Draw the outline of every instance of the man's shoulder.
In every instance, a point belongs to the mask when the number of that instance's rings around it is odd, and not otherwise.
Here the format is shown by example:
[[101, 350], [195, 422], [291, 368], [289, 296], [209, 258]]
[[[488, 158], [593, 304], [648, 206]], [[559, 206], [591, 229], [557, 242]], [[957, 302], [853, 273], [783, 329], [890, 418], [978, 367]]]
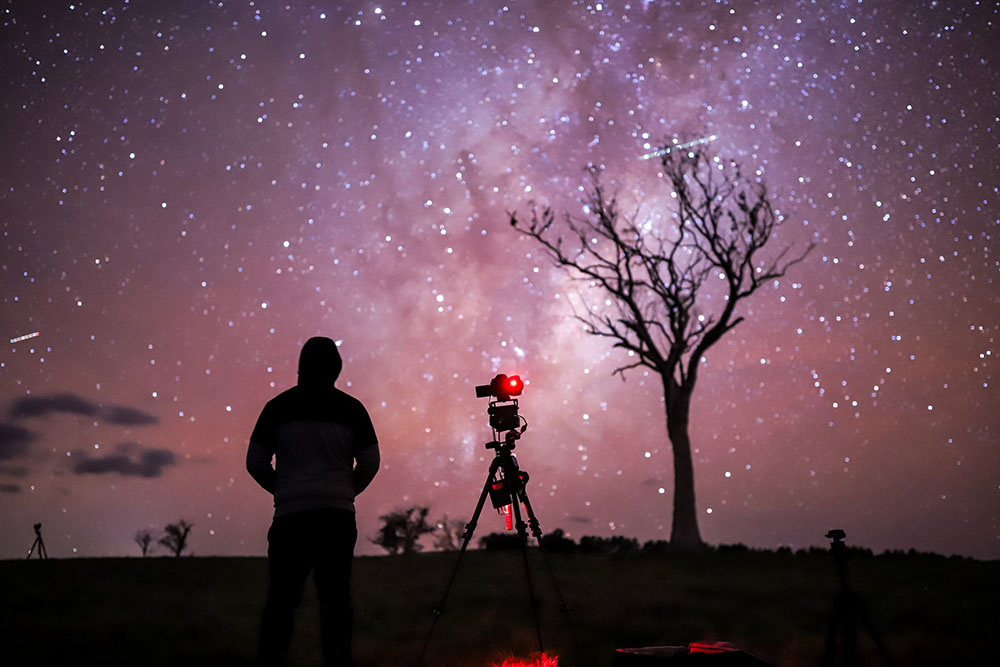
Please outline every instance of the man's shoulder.
[[339, 389], [334, 388], [332, 395], [332, 400], [343, 406], [348, 408], [366, 411], [365, 407], [361, 401], [353, 396]]
[[296, 385], [273, 397], [265, 406], [264, 411], [285, 416], [295, 415], [304, 418], [328, 418], [332, 415], [338, 415], [342, 418], [350, 415], [359, 416], [367, 416], [367, 410], [360, 400], [336, 388], [331, 388], [318, 391]]
[[293, 404], [298, 400], [297, 395], [297, 391], [298, 387], [293, 386], [283, 391], [269, 400], [265, 405], [265, 409], [273, 409], [278, 408], [284, 405]]

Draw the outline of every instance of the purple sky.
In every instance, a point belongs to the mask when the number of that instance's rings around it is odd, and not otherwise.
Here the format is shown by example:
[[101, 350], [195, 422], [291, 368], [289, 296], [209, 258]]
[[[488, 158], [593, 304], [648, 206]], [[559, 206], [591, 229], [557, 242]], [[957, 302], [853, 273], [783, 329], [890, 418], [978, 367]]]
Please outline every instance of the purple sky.
[[[763, 177], [786, 221], [772, 247], [818, 245], [806, 261], [746, 305], [744, 322], [709, 353], [696, 390], [692, 423], [700, 526], [706, 541], [768, 547], [822, 545], [828, 528], [844, 527], [850, 544], [1000, 558], [1000, 403], [994, 379], [999, 325], [997, 3], [915, 3], [401, 2], [319, 3], [187, 2], [14, 2], [0, 9], [0, 58], [5, 81], [0, 118], [0, 319], [10, 342], [0, 359], [0, 558], [23, 557], [40, 520], [50, 556], [138, 555], [134, 532], [188, 518], [195, 554], [263, 554], [271, 500], [244, 472], [246, 440], [265, 401], [294, 382], [298, 347], [313, 334], [340, 340], [346, 367], [339, 386], [367, 404], [382, 443], [383, 470], [358, 503], [359, 553], [372, 553], [378, 515], [405, 505], [430, 505], [432, 517], [469, 518], [488, 469], [486, 402], [472, 390], [498, 372], [518, 373], [530, 382], [520, 406], [530, 425], [517, 450], [543, 530], [666, 540], [671, 522], [672, 470], [658, 379], [633, 370], [624, 381], [609, 374], [624, 358], [570, 318], [579, 287], [547, 263], [537, 247], [508, 227], [506, 211], [526, 212], [532, 200], [578, 214], [586, 164], [599, 164], [623, 199], [669, 215], [670, 198], [653, 161], [638, 158], [663, 143], [717, 135], [710, 148]], [[503, 519], [487, 514], [476, 535], [503, 529]]]

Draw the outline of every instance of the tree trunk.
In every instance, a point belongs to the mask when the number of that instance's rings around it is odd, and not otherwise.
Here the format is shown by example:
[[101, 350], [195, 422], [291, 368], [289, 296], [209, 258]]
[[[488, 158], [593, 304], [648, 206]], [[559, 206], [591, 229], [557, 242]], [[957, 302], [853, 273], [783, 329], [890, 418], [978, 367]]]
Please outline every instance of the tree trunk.
[[704, 547], [698, 526], [696, 509], [693, 465], [688, 427], [690, 411], [691, 391], [682, 387], [675, 387], [671, 395], [665, 396], [668, 435], [673, 453], [674, 477], [674, 507], [670, 543], [677, 548], [694, 551]]

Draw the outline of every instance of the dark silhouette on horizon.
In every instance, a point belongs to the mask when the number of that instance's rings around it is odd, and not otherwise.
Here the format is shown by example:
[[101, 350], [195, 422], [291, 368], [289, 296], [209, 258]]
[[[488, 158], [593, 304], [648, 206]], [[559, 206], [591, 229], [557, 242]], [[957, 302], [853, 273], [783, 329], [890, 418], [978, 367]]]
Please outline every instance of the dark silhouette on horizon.
[[373, 543], [385, 549], [392, 555], [400, 553], [407, 555], [419, 552], [424, 548], [419, 542], [420, 537], [425, 534], [433, 533], [436, 528], [427, 522], [429, 507], [412, 507], [405, 509], [398, 509], [378, 517], [383, 523], [376, 538], [369, 540]]
[[354, 500], [376, 476], [380, 458], [377, 439], [369, 414], [361, 402], [333, 386], [342, 369], [342, 360], [333, 339], [313, 336], [303, 345], [299, 360], [297, 385], [279, 394], [265, 405], [251, 434], [246, 461], [247, 470], [257, 483], [274, 496], [275, 513], [268, 535], [269, 589], [260, 625], [259, 658], [262, 665], [285, 665], [292, 635], [294, 612], [301, 600], [307, 575], [312, 571], [321, 609], [320, 620], [324, 660], [326, 666], [350, 666], [353, 615], [350, 599], [350, 579], [357, 534]]
[[861, 623], [875, 647], [882, 664], [891, 667], [893, 663], [885, 646], [871, 619], [866, 605], [862, 597], [850, 588], [847, 575], [848, 548], [844, 542], [847, 533], [841, 529], [832, 529], [824, 536], [831, 540], [830, 550], [835, 562], [840, 586], [833, 604], [824, 651], [821, 662], [822, 667], [833, 667], [838, 664], [855, 665], [857, 644], [857, 624]]
[[575, 315], [591, 335], [608, 338], [631, 355], [628, 363], [613, 370], [615, 375], [643, 365], [662, 379], [667, 432], [673, 456], [674, 493], [671, 541], [675, 547], [699, 551], [705, 547], [698, 527], [689, 424], [691, 401], [703, 357], [713, 345], [745, 319], [736, 313], [737, 306], [763, 286], [779, 278], [807, 255], [814, 245], [788, 259], [786, 247], [768, 259], [760, 254], [784, 220], [773, 210], [767, 189], [760, 180], [745, 176], [733, 161], [717, 161], [701, 146], [679, 151], [669, 146], [660, 151], [663, 180], [675, 193], [675, 211], [665, 211], [661, 222], [620, 211], [617, 195], [605, 192], [598, 167], [590, 167], [591, 186], [587, 195], [585, 217], [566, 215], [558, 229], [552, 208], [532, 209], [528, 220], [510, 213], [511, 226], [538, 243], [556, 266], [583, 282], [598, 287], [612, 304], [607, 308], [586, 307], [586, 313]]
[[135, 534], [134, 539], [141, 551], [143, 559], [147, 556], [149, 552], [153, 538], [153, 534], [151, 530], [147, 529], [141, 529]]
[[39, 559], [48, 559], [47, 551], [41, 533], [41, 523], [37, 523], [33, 525], [36, 537], [28, 553], [27, 558], [28, 559], [32, 558], [33, 553], [37, 553]]
[[158, 543], [165, 547], [173, 553], [175, 557], [180, 557], [182, 553], [187, 547], [187, 543], [193, 524], [181, 518], [176, 524], [169, 524], [164, 528], [165, 534], [160, 538]]

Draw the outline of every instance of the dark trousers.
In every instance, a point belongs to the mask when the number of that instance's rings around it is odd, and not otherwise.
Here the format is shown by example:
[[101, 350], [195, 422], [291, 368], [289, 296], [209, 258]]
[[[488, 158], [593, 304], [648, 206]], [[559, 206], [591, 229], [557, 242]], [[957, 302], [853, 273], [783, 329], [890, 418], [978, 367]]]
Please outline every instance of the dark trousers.
[[330, 667], [348, 667], [351, 663], [352, 612], [350, 602], [350, 575], [357, 532], [354, 512], [345, 510], [326, 509], [298, 512], [275, 518], [268, 532], [269, 591], [261, 622], [259, 652], [261, 665], [285, 665], [291, 638], [295, 611], [301, 600], [307, 575], [312, 570], [320, 604], [320, 621], [325, 666]]

